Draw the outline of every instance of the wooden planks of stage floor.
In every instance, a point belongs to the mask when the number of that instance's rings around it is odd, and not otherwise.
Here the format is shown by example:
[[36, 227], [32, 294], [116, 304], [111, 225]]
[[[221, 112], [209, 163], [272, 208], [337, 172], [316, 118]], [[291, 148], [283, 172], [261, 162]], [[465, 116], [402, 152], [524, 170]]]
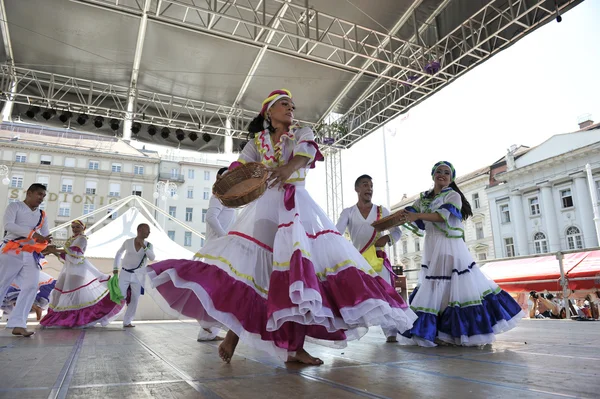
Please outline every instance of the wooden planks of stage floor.
[[308, 351], [326, 361], [325, 365], [318, 367], [287, 365], [240, 344], [231, 364], [222, 364], [217, 355], [217, 342], [196, 343], [197, 324], [177, 322], [138, 323], [136, 328], [124, 330], [116, 323], [108, 327], [82, 330], [40, 330], [31, 338], [12, 337], [9, 330], [0, 330], [0, 398], [242, 398], [493, 398], [598, 397], [600, 390], [600, 322], [585, 322], [542, 320], [523, 320], [515, 330], [501, 335], [496, 343], [489, 349], [445, 347], [423, 348], [386, 344], [380, 329], [374, 328], [362, 339], [341, 350], [308, 345]]

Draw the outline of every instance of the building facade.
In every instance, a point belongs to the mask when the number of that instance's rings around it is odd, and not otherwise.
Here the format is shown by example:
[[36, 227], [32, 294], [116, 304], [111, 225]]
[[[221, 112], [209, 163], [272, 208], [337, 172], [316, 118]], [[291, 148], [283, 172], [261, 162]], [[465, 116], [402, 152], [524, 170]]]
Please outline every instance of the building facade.
[[229, 162], [225, 160], [216, 160], [210, 162], [196, 161], [192, 158], [182, 158], [170, 157], [161, 159], [158, 181], [166, 183], [173, 183], [173, 189], [168, 189], [166, 193], [161, 193], [155, 200], [156, 205], [171, 216], [158, 215], [157, 219], [163, 226], [165, 231], [173, 241], [190, 250], [195, 251], [201, 248], [204, 244], [204, 239], [172, 220], [177, 219], [197, 232], [204, 235], [206, 231], [206, 215], [210, 198], [212, 194], [212, 187], [216, 179], [217, 173], [220, 168], [229, 166]]
[[[510, 257], [586, 248], [599, 246], [593, 218], [593, 207], [590, 190], [595, 190], [600, 195], [600, 123], [576, 132], [556, 135], [519, 157], [515, 157], [510, 150], [506, 158], [506, 170], [495, 174], [494, 182], [486, 191], [488, 196], [492, 220], [495, 250], [499, 257]], [[586, 163], [592, 166], [592, 180], [588, 179], [586, 172]]]
[[[159, 159], [157, 155], [143, 153], [117, 138], [87, 134], [79, 134], [35, 128], [16, 128], [12, 125], [0, 128], [0, 164], [9, 167], [9, 185], [0, 184], [0, 209], [5, 209], [8, 203], [23, 200], [27, 189], [32, 183], [40, 183], [46, 185], [48, 192], [42, 208], [46, 211], [51, 228], [78, 217], [89, 225], [99, 220], [102, 216], [86, 216], [98, 209], [109, 205], [124, 197], [134, 194], [153, 202], [153, 192], [159, 170]], [[65, 228], [54, 233], [55, 238], [59, 240], [67, 238], [68, 233]], [[3, 226], [0, 231], [3, 235]]]
[[[473, 211], [473, 216], [464, 223], [466, 243], [475, 260], [482, 261], [494, 258], [496, 254], [492, 234], [492, 224], [486, 190], [489, 180], [489, 166], [457, 178], [456, 183], [470, 203]], [[401, 239], [396, 245], [397, 260], [408, 270], [420, 270], [421, 262], [424, 237], [419, 237], [407, 229], [403, 229], [403, 234]], [[392, 213], [397, 211], [413, 204], [415, 200], [419, 198], [419, 193], [403, 200], [392, 207]], [[417, 283], [418, 271], [406, 272], [407, 280], [407, 289], [412, 290]]]

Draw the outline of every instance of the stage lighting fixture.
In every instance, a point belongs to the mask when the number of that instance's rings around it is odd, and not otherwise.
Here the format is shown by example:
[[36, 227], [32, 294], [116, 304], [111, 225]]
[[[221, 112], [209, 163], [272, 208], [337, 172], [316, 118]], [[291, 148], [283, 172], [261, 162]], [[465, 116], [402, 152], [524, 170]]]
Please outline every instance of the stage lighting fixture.
[[175, 132], [177, 140], [181, 142], [182, 141], [185, 139], [185, 134], [183, 130], [181, 129], [177, 129]]
[[137, 122], [133, 122], [132, 125], [131, 130], [133, 134], [138, 134], [141, 128], [141, 123]]
[[151, 125], [149, 127], [148, 125], [147, 131], [150, 136], [154, 136], [157, 132], [157, 130], [155, 126]]
[[193, 132], [190, 132], [188, 136], [188, 137], [191, 141], [195, 141], [199, 138], [198, 137], [197, 133]]
[[109, 125], [110, 123], [110, 128], [114, 131], [115, 131], [119, 129], [120, 121], [117, 119], [114, 118], [110, 120]]
[[69, 111], [64, 111], [60, 114], [59, 119], [62, 123], [65, 123], [73, 116], [71, 112]]
[[87, 121], [89, 118], [90, 117], [86, 114], [80, 114], [77, 119], [77, 121], [79, 124], [80, 125], [84, 125]]
[[52, 118], [56, 113], [57, 112], [53, 109], [47, 109], [42, 113], [42, 117], [46, 120], [48, 120]]
[[204, 133], [202, 136], [202, 138], [206, 143], [210, 142], [212, 138], [208, 133]]
[[32, 119], [34, 118], [36, 114], [40, 112], [40, 108], [36, 106], [31, 106], [26, 112], [27, 117], [31, 118]]
[[104, 118], [101, 116], [96, 116], [94, 119], [94, 126], [97, 128], [101, 128], [103, 126]]
[[167, 139], [168, 138], [170, 134], [170, 130], [166, 127], [162, 127], [164, 128], [161, 131], [161, 136], [163, 139]]

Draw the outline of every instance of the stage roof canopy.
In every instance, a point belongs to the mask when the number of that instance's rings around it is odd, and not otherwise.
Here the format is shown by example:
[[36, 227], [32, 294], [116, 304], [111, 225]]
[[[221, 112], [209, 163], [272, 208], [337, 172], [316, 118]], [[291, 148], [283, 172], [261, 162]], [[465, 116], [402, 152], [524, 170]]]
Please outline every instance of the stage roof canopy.
[[[234, 136], [234, 147], [246, 138], [245, 126], [256, 115], [265, 96], [272, 90], [283, 87], [293, 91], [300, 123], [319, 125], [332, 113], [343, 115], [335, 127], [318, 131], [320, 141], [345, 149], [538, 27], [556, 18], [555, 0], [162, 0], [2, 0], [0, 59], [2, 63], [2, 100], [14, 99], [13, 116], [28, 121], [27, 110], [33, 112], [36, 123], [113, 135], [123, 133], [127, 139], [131, 126], [138, 127], [138, 140], [207, 151], [223, 151], [224, 136]], [[558, 0], [558, 8], [563, 12], [581, 1]], [[82, 125], [76, 121], [81, 113], [90, 117]], [[164, 126], [171, 130], [167, 139], [160, 136]], [[97, 115], [104, 118], [99, 128], [93, 126]], [[158, 128], [153, 136], [148, 133], [149, 124]], [[176, 129], [182, 129], [181, 144], [176, 137]], [[195, 142], [188, 137], [191, 131], [199, 135]], [[110, 127], [111, 118], [121, 122]]]

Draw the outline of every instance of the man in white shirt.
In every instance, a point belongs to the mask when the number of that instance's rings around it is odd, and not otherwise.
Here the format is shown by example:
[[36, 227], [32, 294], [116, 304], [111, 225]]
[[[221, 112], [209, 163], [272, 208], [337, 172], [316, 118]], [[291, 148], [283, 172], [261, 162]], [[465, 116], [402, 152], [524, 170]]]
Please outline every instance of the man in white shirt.
[[122, 261], [122, 271], [119, 276], [119, 287], [122, 295], [127, 296], [127, 289], [131, 290], [130, 297], [124, 317], [123, 322], [123, 327], [128, 328], [135, 327], [132, 323], [136, 312], [138, 303], [143, 287], [143, 268], [146, 264], [148, 259], [153, 261], [155, 257], [152, 245], [145, 240], [150, 235], [150, 227], [146, 224], [140, 224], [137, 228], [137, 236], [125, 241], [115, 256], [113, 273], [117, 274]]
[[[343, 235], [348, 228], [352, 243], [385, 281], [394, 286], [394, 275], [386, 255], [382, 248], [387, 244], [392, 245], [400, 239], [401, 233], [399, 227], [395, 227], [390, 230], [390, 234], [384, 235], [375, 231], [371, 224], [376, 221], [390, 214], [388, 210], [381, 206], [377, 206], [372, 203], [373, 185], [371, 176], [362, 175], [355, 182], [355, 188], [358, 198], [357, 204], [343, 210], [336, 225], [338, 231]], [[388, 342], [396, 342], [397, 331], [393, 329], [383, 329]]]
[[[206, 215], [206, 220], [207, 226], [205, 236], [205, 244], [217, 238], [225, 236], [235, 221], [235, 209], [224, 207], [219, 200], [215, 196], [211, 196], [208, 209]], [[197, 341], [210, 341], [220, 339], [218, 336], [219, 328], [214, 327], [210, 328], [201, 328]], [[217, 173], [217, 180], [229, 169], [225, 167], [223, 167]]]
[[0, 298], [4, 298], [10, 286], [14, 281], [18, 281], [21, 290], [7, 324], [7, 328], [13, 328], [12, 334], [27, 337], [35, 333], [26, 329], [27, 318], [35, 299], [38, 288], [41, 253], [51, 241], [45, 212], [38, 209], [47, 194], [45, 186], [37, 183], [30, 186], [23, 202], [10, 203], [6, 209], [3, 221], [5, 234], [0, 251]]

